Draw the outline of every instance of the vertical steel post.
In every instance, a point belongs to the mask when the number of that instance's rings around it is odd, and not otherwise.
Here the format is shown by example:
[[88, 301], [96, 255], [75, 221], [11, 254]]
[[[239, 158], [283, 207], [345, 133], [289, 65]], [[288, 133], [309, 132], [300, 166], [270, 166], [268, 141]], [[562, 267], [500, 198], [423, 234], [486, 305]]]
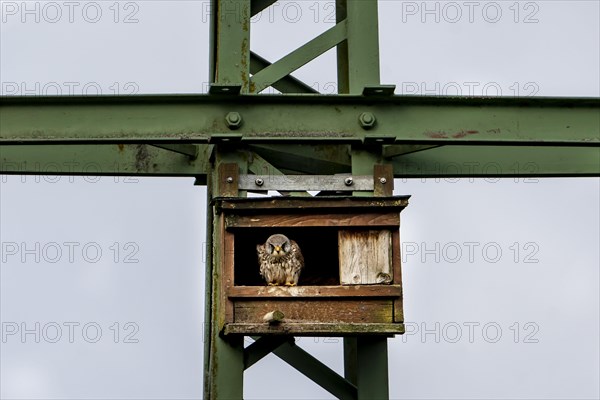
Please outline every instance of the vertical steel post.
[[205, 334], [205, 371], [204, 398], [208, 400], [223, 399], [230, 399], [241, 400], [243, 396], [244, 349], [242, 336], [233, 336], [226, 339], [219, 334], [223, 323], [224, 310], [219, 309], [223, 304], [218, 300], [221, 295], [221, 276], [220, 271], [214, 267], [220, 265], [222, 254], [222, 243], [221, 230], [217, 227], [218, 219], [214, 213], [211, 202], [214, 197], [226, 194], [230, 190], [224, 187], [223, 177], [219, 173], [221, 164], [228, 163], [235, 163], [240, 167], [238, 172], [247, 173], [247, 162], [239, 153], [221, 145], [216, 145], [213, 154], [212, 172], [209, 174], [207, 204], [208, 210], [207, 227], [207, 240], [210, 246], [207, 256], [206, 280], [207, 288], [205, 318], [207, 322], [208, 328]]
[[211, 82], [223, 85], [241, 85], [241, 93], [249, 93], [250, 61], [250, 29], [251, 7], [250, 0], [212, 0], [211, 5], [211, 59], [210, 76]]
[[388, 375], [388, 358], [387, 337], [381, 336], [365, 336], [357, 338], [357, 365], [356, 384], [358, 391], [358, 400], [371, 399], [385, 400], [389, 398]]
[[[219, 331], [222, 324], [220, 304], [217, 300], [220, 295], [220, 273], [214, 268], [220, 261], [220, 248], [222, 241], [219, 230], [215, 227], [216, 219], [210, 203], [212, 199], [223, 192], [218, 173], [219, 165], [224, 162], [238, 162], [244, 168], [244, 161], [237, 158], [235, 153], [218, 145], [214, 147], [212, 171], [209, 175], [207, 190], [207, 235], [208, 247], [206, 265], [205, 352], [204, 398], [208, 400], [219, 399], [243, 399], [243, 337], [222, 338]], [[214, 84], [228, 86], [239, 86], [241, 93], [249, 93], [250, 43], [250, 0], [211, 0], [211, 18], [210, 81]]]
[[347, 30], [347, 40], [337, 46], [338, 90], [339, 94], [361, 94], [364, 87], [371, 85], [379, 85], [380, 81], [379, 47], [378, 32], [378, 9], [376, 0], [336, 0], [336, 22], [346, 20]]
[[[377, 1], [349, 0], [336, 0], [336, 22], [347, 21], [347, 40], [337, 47], [338, 89], [339, 94], [361, 94], [365, 86], [380, 85], [380, 78]], [[385, 399], [389, 398], [388, 384], [387, 337], [376, 336], [372, 337], [352, 337], [344, 338], [344, 370], [345, 378], [358, 387], [358, 399]], [[358, 146], [352, 148], [352, 175], [372, 175], [374, 166], [381, 162], [381, 146], [372, 147]]]

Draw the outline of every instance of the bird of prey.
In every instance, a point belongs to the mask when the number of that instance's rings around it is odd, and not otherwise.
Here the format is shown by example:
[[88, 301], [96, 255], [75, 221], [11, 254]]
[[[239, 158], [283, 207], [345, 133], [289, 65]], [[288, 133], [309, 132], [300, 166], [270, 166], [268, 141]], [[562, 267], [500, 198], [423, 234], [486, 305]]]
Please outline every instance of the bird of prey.
[[269, 237], [265, 243], [261, 245], [257, 245], [257, 251], [260, 268], [260, 273], [270, 287], [280, 285], [293, 286], [297, 285], [300, 273], [304, 265], [304, 259], [299, 246], [295, 241], [289, 239], [284, 235], [280, 234], [276, 234]]

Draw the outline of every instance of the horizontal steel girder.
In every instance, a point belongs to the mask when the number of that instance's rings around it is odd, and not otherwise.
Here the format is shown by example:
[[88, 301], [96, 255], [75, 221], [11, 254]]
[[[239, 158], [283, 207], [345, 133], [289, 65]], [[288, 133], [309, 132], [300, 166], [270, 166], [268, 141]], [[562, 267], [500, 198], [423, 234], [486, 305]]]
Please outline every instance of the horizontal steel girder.
[[[600, 147], [512, 146], [442, 146], [397, 156], [386, 160], [393, 165], [395, 177], [419, 178], [436, 177], [444, 178], [457, 177], [511, 177], [600, 176]], [[205, 177], [209, 170], [209, 158], [212, 145], [198, 145], [198, 156], [194, 159], [182, 154], [157, 147], [143, 144], [63, 145], [10, 145], [0, 146], [0, 174], [70, 175], [173, 176]], [[267, 156], [279, 153], [285, 158], [268, 157], [269, 161], [276, 167], [313, 175], [347, 173], [351, 171], [350, 159], [346, 145], [330, 146], [300, 146], [290, 145], [270, 145]], [[279, 171], [266, 168], [259, 173], [278, 176]], [[326, 156], [337, 161], [330, 165], [321, 160]]]
[[145, 144], [69, 145], [45, 144], [47, 145], [16, 145], [0, 146], [0, 174], [66, 175], [99, 176], [196, 176], [206, 176], [208, 169], [209, 157], [212, 145], [199, 145], [199, 153], [195, 159], [177, 152]]
[[[247, 143], [387, 143], [442, 145], [462, 145], [466, 144], [592, 146], [600, 146], [600, 99], [532, 98], [454, 98], [397, 96], [379, 97], [339, 95], [279, 95], [273, 96], [239, 95], [233, 96], [180, 95], [174, 96], [68, 97], [0, 97], [0, 144], [106, 143], [216, 143], [226, 141], [241, 141]], [[369, 112], [375, 118], [372, 126], [363, 127], [359, 117]], [[226, 115], [236, 111], [241, 117], [241, 124], [227, 124]]]

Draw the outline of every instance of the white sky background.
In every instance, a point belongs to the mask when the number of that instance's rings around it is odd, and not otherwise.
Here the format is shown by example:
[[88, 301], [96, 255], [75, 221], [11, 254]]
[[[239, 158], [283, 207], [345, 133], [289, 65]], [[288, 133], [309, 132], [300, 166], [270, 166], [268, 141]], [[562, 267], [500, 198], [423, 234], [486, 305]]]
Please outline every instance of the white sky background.
[[[205, 188], [193, 186], [193, 179], [60, 177], [10, 177], [0, 180], [0, 230], [2, 249], [0, 276], [0, 318], [4, 335], [0, 343], [0, 397], [4, 399], [194, 399], [202, 397], [203, 245], [205, 238]], [[596, 399], [600, 396], [599, 301], [600, 184], [598, 179], [416, 180], [396, 181], [396, 194], [412, 194], [409, 207], [402, 213], [403, 271], [408, 335], [388, 341], [391, 398], [561, 398]], [[556, 96], [600, 96], [600, 10], [598, 1], [474, 2], [472, 16], [467, 2], [427, 2], [431, 14], [425, 14], [422, 2], [380, 1], [380, 36], [382, 83], [397, 85], [396, 93], [427, 94], [484, 94]], [[97, 2], [102, 13], [97, 23], [90, 2], [77, 2], [71, 24], [66, 3], [57, 1], [62, 17], [39, 1], [39, 12], [24, 16], [22, 2], [1, 1], [0, 72], [2, 94], [55, 93], [95, 93], [205, 93], [208, 73], [208, 1]], [[252, 25], [252, 49], [272, 61], [328, 28], [333, 1], [286, 1]], [[251, 399], [319, 399], [332, 397], [271, 355], [245, 372], [245, 397]], [[335, 93], [335, 52], [330, 52], [295, 74], [324, 93]], [[343, 369], [341, 340], [302, 338], [298, 343], [341, 373]], [[39, 322], [41, 337], [37, 344], [34, 335], [7, 335], [14, 327], [34, 330]], [[103, 330], [96, 344], [85, 341], [95, 338], [95, 326]], [[62, 336], [53, 344], [56, 324], [62, 328]], [[69, 340], [68, 324], [75, 322], [73, 340]], [[75, 249], [71, 260], [68, 245]]]

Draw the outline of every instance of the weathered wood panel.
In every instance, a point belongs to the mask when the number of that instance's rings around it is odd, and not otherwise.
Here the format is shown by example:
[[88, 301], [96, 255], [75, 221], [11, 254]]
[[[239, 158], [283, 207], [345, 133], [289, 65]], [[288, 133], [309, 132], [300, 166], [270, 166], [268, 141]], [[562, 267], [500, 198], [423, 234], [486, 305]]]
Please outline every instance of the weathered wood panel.
[[401, 285], [370, 285], [368, 286], [298, 286], [294, 287], [278, 286], [237, 286], [229, 288], [228, 295], [231, 298], [271, 298], [275, 297], [280, 298], [306, 298], [317, 297], [321, 298], [328, 297], [363, 297], [368, 298], [377, 297], [398, 298], [402, 296]]
[[276, 325], [265, 323], [234, 323], [226, 324], [222, 334], [227, 335], [282, 335], [307, 336], [345, 336], [368, 335], [392, 335], [405, 333], [405, 328], [404, 324], [392, 324], [382, 323], [363, 324], [341, 323], [312, 323], [308, 324], [298, 323], [284, 323]]
[[230, 215], [226, 217], [226, 228], [270, 227], [346, 227], [350, 226], [357, 227], [398, 227], [400, 222], [399, 213], [394, 213], [339, 214], [328, 214], [286, 215], [257, 215], [253, 216], [243, 215]]
[[[399, 285], [402, 291], [402, 283], [401, 260], [400, 237], [399, 230], [395, 230], [392, 235], [392, 246], [393, 250], [392, 255], [392, 262], [394, 274], [393, 278], [394, 284]], [[400, 297], [394, 300], [394, 322], [404, 322], [403, 305], [403, 299], [402, 294]]]
[[284, 315], [283, 322], [290, 323], [335, 323], [393, 323], [393, 300], [374, 299], [367, 301], [346, 300], [332, 301], [307, 300], [299, 301], [290, 300], [253, 300], [243, 301], [239, 300], [235, 302], [234, 321], [227, 321], [238, 323], [263, 323], [264, 314], [274, 311], [281, 311]]
[[339, 243], [340, 281], [342, 285], [388, 284], [392, 283], [393, 275], [391, 258], [392, 252], [392, 233], [388, 230], [376, 231], [378, 230], [360, 231], [341, 230], [338, 235]]
[[219, 195], [225, 197], [234, 197], [238, 196], [239, 167], [237, 163], [224, 163], [219, 165], [218, 174]]
[[223, 270], [224, 274], [221, 279], [222, 283], [221, 295], [225, 309], [225, 320], [230, 322], [233, 318], [234, 308], [233, 302], [227, 298], [227, 290], [234, 285], [234, 254], [235, 248], [234, 235], [231, 233], [223, 229], [222, 232], [223, 237], [222, 258], [224, 267]]
[[367, 197], [351, 197], [306, 197], [246, 198], [216, 199], [215, 204], [219, 212], [221, 211], [252, 214], [260, 210], [283, 212], [287, 210], [294, 212], [305, 212], [308, 210], [327, 210], [327, 211], [343, 209], [348, 210], [361, 210], [358, 212], [399, 212], [408, 205], [409, 196], [379, 197], [381, 198]]
[[384, 165], [374, 165], [374, 192], [373, 194], [375, 197], [392, 196], [394, 187], [393, 165], [389, 164]]

